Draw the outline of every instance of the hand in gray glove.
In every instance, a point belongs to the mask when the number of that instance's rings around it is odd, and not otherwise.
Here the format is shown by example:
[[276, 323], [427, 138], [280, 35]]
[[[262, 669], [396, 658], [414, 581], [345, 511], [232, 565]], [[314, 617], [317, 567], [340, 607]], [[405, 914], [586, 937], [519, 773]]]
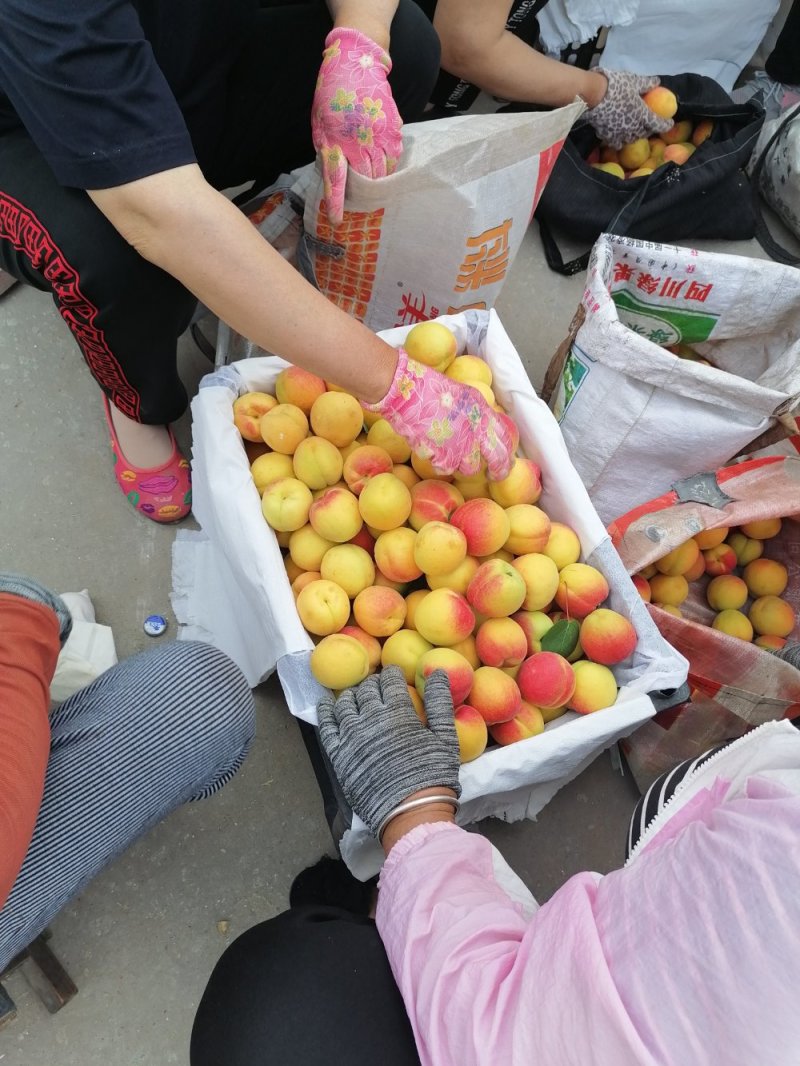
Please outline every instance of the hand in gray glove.
[[603, 74], [608, 82], [607, 91], [599, 104], [587, 112], [586, 116], [602, 142], [615, 149], [642, 137], [665, 132], [673, 126], [673, 120], [658, 117], [642, 100], [642, 95], [660, 84], [658, 76], [646, 76], [611, 70], [597, 67], [597, 72]]
[[401, 669], [391, 666], [369, 677], [354, 689], [346, 690], [336, 701], [331, 695], [321, 699], [318, 708], [320, 739], [331, 762], [337, 779], [350, 806], [376, 835], [385, 818], [413, 793], [435, 786], [450, 788], [459, 796], [459, 747], [453, 719], [453, 706], [448, 679], [444, 671], [434, 671], [426, 681], [424, 702], [429, 726], [425, 727], [415, 713]]
[[22, 575], [8, 572], [0, 571], [0, 593], [6, 593], [16, 595], [44, 605], [54, 611], [59, 621], [61, 646], [65, 643], [72, 629], [72, 617], [65, 603], [57, 594], [53, 593], [34, 580]]

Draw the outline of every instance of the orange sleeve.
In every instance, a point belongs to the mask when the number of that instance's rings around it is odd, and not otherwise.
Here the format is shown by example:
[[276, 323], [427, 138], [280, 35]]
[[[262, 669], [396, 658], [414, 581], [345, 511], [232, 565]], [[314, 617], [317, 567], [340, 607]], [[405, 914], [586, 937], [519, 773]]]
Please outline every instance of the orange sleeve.
[[0, 908], [5, 902], [25, 857], [32, 836], [42, 797], [50, 743], [49, 711], [49, 685], [53, 675], [60, 649], [58, 620], [54, 612], [45, 606], [15, 595], [0, 593]]

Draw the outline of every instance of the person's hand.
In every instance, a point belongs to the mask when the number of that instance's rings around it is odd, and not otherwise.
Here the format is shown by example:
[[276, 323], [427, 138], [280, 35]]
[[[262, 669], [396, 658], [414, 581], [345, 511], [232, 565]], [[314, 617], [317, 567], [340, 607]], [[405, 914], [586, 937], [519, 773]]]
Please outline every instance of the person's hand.
[[384, 177], [393, 172], [402, 152], [402, 122], [387, 79], [392, 65], [388, 53], [368, 37], [355, 29], [335, 28], [327, 36], [312, 106], [312, 140], [320, 156], [327, 209], [331, 224], [338, 224], [342, 219], [348, 165], [360, 174], [372, 178]]
[[508, 475], [513, 460], [514, 444], [511, 428], [491, 407], [478, 391], [408, 357], [401, 347], [393, 380], [385, 397], [377, 404], [363, 405], [368, 410], [379, 413], [422, 459], [429, 459], [438, 473], [447, 474], [458, 472], [465, 476], [476, 475], [485, 460], [489, 479], [500, 480]]
[[642, 95], [660, 84], [658, 76], [647, 76], [597, 68], [597, 72], [605, 76], [608, 82], [608, 87], [600, 103], [585, 114], [601, 141], [615, 150], [639, 138], [665, 132], [672, 127], [674, 121], [657, 116], [642, 100]]
[[349, 805], [375, 835], [387, 817], [410, 796], [430, 788], [449, 789], [459, 796], [459, 749], [453, 716], [453, 706], [448, 678], [444, 671], [434, 671], [426, 681], [424, 701], [428, 725], [423, 725], [413, 707], [402, 672], [398, 667], [391, 666], [369, 677], [354, 689], [348, 689], [336, 699], [326, 695], [318, 705], [320, 739]]
[[25, 576], [9, 572], [0, 571], [0, 593], [15, 595], [43, 605], [51, 609], [56, 614], [59, 624], [61, 646], [66, 642], [72, 629], [72, 618], [69, 610], [61, 597], [46, 588], [34, 580]]

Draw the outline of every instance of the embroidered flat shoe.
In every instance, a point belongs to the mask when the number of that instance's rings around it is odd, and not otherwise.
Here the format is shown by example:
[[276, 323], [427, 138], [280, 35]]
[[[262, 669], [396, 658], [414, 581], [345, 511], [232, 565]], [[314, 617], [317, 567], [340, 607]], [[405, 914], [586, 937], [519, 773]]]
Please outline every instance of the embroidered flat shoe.
[[165, 463], [153, 468], [140, 468], [129, 462], [122, 452], [114, 427], [107, 398], [103, 396], [105, 416], [110, 435], [110, 441], [114, 458], [114, 472], [119, 488], [132, 506], [144, 516], [157, 523], [170, 523], [179, 521], [188, 515], [191, 509], [191, 473], [189, 461], [180, 452], [172, 431], [168, 429], [173, 453]]

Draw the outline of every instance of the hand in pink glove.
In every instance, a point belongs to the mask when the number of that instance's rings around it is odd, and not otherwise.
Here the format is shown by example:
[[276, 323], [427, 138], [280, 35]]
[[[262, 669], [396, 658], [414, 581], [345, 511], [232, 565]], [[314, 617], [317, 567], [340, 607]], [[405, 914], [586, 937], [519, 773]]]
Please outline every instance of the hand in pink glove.
[[388, 76], [392, 65], [389, 55], [371, 39], [355, 29], [335, 28], [327, 36], [312, 106], [312, 140], [321, 158], [325, 197], [330, 222], [337, 225], [342, 219], [348, 165], [360, 174], [372, 178], [384, 177], [394, 171], [402, 151], [401, 120], [388, 83]]
[[458, 472], [465, 476], [476, 475], [486, 461], [488, 476], [494, 481], [508, 476], [513, 459], [514, 445], [512, 429], [489, 405], [478, 391], [408, 357], [401, 347], [393, 381], [386, 396], [378, 404], [364, 405], [367, 410], [380, 413], [421, 458], [429, 459], [437, 472], [448, 474]]

